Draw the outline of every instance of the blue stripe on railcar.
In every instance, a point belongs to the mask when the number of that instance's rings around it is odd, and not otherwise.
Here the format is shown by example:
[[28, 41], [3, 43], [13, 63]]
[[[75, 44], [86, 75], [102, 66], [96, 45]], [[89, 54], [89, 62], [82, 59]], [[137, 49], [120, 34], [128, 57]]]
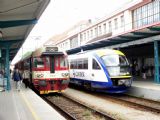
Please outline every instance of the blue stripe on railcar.
[[123, 86], [113, 86], [113, 87], [108, 89], [105, 91], [102, 92], [113, 93], [122, 93], [126, 92], [129, 87]]
[[84, 81], [86, 83], [91, 83], [91, 86], [96, 89], [96, 91], [102, 92], [113, 93], [121, 93], [126, 92], [127, 88], [124, 86], [109, 86], [108, 82], [103, 82], [93, 81], [81, 79], [74, 78], [70, 78], [70, 81], [74, 82], [74, 84], [81, 85], [83, 85]]
[[102, 67], [103, 70], [105, 74], [107, 79], [108, 79], [108, 83], [107, 81], [108, 86], [113, 86], [109, 73], [105, 65], [105, 64], [98, 55], [94, 54], [93, 56], [96, 58]]
[[83, 85], [84, 81], [86, 83], [91, 83], [91, 86], [94, 88], [105, 89], [113, 86], [109, 86], [111, 85], [107, 83], [109, 82], [104, 82], [94, 81], [81, 79], [75, 78], [71, 78], [70, 77], [71, 83], [73, 82], [80, 85]]

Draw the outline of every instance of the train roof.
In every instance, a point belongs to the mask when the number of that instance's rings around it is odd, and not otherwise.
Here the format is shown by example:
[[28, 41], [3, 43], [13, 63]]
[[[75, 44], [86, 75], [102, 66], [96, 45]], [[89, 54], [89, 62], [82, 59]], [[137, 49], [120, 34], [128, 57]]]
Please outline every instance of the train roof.
[[60, 55], [64, 55], [64, 53], [59, 51], [58, 52], [58, 47], [52, 46], [44, 46], [40, 48], [33, 52], [32, 55], [34, 57], [43, 56], [47, 56], [47, 55], [51, 56]]
[[108, 55], [115, 54], [120, 55], [124, 55], [121, 51], [117, 50], [109, 49], [102, 49], [104, 50], [99, 50], [95, 51], [97, 55], [98, 54], [100, 56]]
[[109, 49], [97, 49], [97, 50], [83, 51], [79, 53], [70, 55], [71, 56], [77, 55], [75, 56], [80, 55], [81, 55], [85, 57], [86, 53], [87, 55], [96, 54], [101, 57], [101, 56], [108, 55], [113, 55], [114, 54], [121, 55], [125, 56], [124, 55], [121, 51], [117, 50]]
[[64, 53], [62, 52], [44, 52], [43, 51], [42, 56], [51, 56], [60, 55], [64, 55]]

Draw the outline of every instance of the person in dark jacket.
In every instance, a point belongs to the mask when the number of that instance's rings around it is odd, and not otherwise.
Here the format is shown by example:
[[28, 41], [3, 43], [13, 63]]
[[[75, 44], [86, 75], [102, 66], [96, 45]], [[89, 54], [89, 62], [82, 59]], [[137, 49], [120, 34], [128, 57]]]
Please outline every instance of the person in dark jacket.
[[13, 75], [13, 79], [16, 83], [16, 88], [19, 92], [20, 90], [20, 86], [22, 81], [22, 77], [18, 69], [16, 68], [14, 71]]

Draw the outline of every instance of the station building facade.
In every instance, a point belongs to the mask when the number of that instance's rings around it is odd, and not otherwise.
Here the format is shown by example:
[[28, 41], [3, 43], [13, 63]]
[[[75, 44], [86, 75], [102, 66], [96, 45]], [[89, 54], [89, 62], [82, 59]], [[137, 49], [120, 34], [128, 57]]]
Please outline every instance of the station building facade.
[[158, 46], [159, 46], [158, 42], [160, 38], [159, 34], [160, 32], [160, 0], [133, 0], [126, 4], [119, 9], [105, 17], [95, 22], [89, 20], [86, 22], [80, 23], [76, 26], [60, 35], [59, 37], [55, 36], [50, 39], [50, 44], [53, 44], [57, 46], [62, 50], [68, 51], [69, 53], [73, 53], [78, 50], [85, 50], [105, 47], [110, 48], [119, 49], [126, 53], [131, 63], [134, 67], [134, 70], [138, 69], [138, 73], [134, 72], [135, 76], [139, 76], [141, 74], [141, 70], [142, 66], [146, 66], [146, 73], [149, 78], [154, 79], [156, 83], [160, 83], [159, 76], [159, 56], [158, 51], [159, 53]]

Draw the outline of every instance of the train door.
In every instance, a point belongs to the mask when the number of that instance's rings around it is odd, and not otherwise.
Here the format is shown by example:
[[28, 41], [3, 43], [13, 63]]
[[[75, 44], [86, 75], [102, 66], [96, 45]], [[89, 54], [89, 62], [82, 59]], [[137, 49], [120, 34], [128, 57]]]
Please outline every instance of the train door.
[[57, 68], [56, 62], [57, 64], [57, 59], [53, 56], [51, 56], [50, 59], [50, 72], [51, 74], [56, 72], [55, 71]]
[[[69, 60], [69, 75], [71, 79], [70, 78], [70, 83], [75, 83], [75, 79], [74, 81], [75, 76], [75, 72], [77, 61], [75, 60], [71, 60], [73, 59]], [[72, 78], [73, 78], [73, 79], [72, 80]]]
[[100, 81], [101, 77], [101, 73], [102, 71], [100, 66], [98, 62], [93, 58], [91, 61], [91, 79], [94, 81]]
[[95, 60], [97, 59], [89, 57], [88, 62], [89, 66], [88, 71], [89, 75], [88, 73], [88, 77], [90, 81], [89, 82], [85, 81], [87, 82], [84, 82], [84, 87], [88, 89], [93, 90], [95, 88], [97, 88], [96, 84], [97, 86], [97, 82], [99, 82], [101, 80], [102, 76], [101, 75], [102, 71], [99, 63], [97, 63], [99, 62]]
[[107, 79], [105, 75], [105, 71], [103, 69], [101, 64], [97, 59], [93, 58], [92, 57], [91, 64], [92, 64], [91, 67], [92, 67], [91, 70], [91, 78], [92, 82], [91, 87], [94, 88], [102, 88], [103, 83], [107, 82]]

